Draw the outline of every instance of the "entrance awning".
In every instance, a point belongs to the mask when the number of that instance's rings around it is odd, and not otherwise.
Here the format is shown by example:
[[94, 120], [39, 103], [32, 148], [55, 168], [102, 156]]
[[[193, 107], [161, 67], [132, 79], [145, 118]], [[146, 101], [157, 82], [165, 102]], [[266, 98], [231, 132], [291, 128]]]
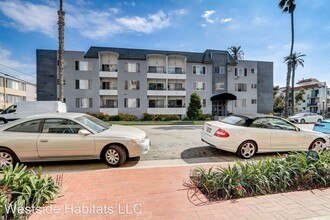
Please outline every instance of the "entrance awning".
[[237, 100], [237, 97], [234, 95], [230, 93], [223, 93], [221, 94], [217, 94], [212, 96], [211, 99], [212, 101], [227, 100]]

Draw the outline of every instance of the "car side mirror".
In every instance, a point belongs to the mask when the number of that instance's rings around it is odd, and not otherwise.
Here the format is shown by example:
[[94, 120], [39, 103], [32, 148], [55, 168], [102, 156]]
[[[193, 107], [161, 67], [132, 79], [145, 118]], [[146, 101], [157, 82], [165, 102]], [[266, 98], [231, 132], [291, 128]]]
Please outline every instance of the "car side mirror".
[[80, 129], [78, 132], [79, 135], [87, 136], [88, 135], [92, 133], [85, 129]]

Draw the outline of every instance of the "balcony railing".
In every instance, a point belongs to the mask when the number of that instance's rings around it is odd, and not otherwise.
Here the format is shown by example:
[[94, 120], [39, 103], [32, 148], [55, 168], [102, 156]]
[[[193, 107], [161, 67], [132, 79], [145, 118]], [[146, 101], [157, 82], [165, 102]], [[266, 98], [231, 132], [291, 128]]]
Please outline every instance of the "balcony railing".
[[178, 88], [168, 88], [168, 91], [185, 91], [185, 88], [180, 88], [176, 87]]
[[168, 67], [168, 74], [185, 74], [182, 67]]
[[101, 105], [100, 108], [118, 108], [118, 106], [116, 105]]
[[313, 106], [317, 106], [319, 104], [317, 103], [307, 103], [307, 105], [308, 107]]
[[100, 89], [103, 90], [116, 90], [119, 89], [115, 86], [111, 86], [109, 87], [105, 86], [107, 87], [100, 86]]

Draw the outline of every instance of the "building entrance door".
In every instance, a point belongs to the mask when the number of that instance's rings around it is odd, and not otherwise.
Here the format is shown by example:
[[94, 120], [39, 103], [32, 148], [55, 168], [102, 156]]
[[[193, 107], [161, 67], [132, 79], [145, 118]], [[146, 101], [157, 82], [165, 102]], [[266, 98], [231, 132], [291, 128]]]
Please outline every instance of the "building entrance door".
[[213, 101], [212, 104], [212, 110], [213, 108], [212, 112], [213, 116], [223, 116], [224, 114], [224, 102], [222, 101]]

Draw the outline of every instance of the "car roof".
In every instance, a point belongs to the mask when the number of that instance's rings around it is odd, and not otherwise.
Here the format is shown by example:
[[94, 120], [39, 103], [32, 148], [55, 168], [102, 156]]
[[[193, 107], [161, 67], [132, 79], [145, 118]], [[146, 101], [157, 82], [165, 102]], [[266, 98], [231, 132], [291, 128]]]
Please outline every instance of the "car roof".
[[47, 113], [37, 114], [25, 117], [27, 118], [25, 119], [30, 119], [47, 118], [64, 118], [71, 119], [85, 115], [87, 114], [81, 113], [77, 113], [67, 112], [65, 113]]
[[233, 114], [230, 116], [236, 116], [246, 119], [254, 119], [264, 117], [270, 117], [277, 118], [276, 116], [272, 116], [264, 114], [259, 113], [255, 114], [252, 114], [244, 113], [242, 114]]

